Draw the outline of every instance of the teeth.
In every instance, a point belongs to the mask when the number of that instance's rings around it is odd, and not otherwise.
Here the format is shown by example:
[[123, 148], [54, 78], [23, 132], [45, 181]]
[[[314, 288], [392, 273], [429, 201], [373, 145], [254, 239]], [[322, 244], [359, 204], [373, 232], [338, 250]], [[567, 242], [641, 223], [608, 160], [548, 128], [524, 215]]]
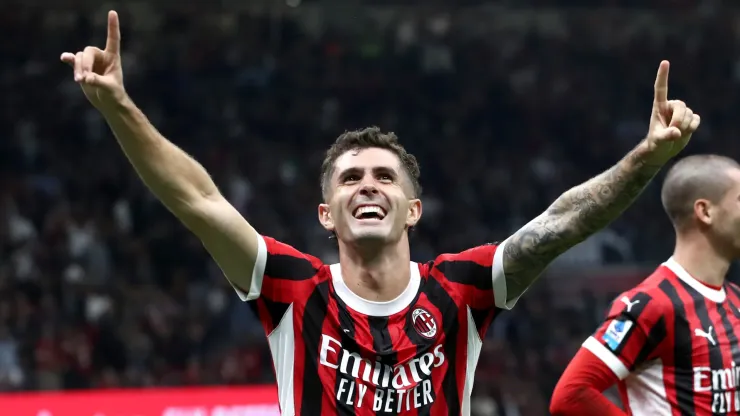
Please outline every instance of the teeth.
[[385, 213], [383, 209], [378, 206], [364, 206], [357, 209], [354, 216], [357, 218], [361, 217], [362, 215], [370, 213], [374, 213], [378, 215], [381, 219], [385, 216]]

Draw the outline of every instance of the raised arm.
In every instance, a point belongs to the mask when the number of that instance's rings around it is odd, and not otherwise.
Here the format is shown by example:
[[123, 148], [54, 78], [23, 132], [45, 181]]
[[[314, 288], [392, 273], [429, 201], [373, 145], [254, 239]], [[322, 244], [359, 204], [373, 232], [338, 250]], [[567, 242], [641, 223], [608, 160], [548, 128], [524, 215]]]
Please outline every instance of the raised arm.
[[505, 243], [502, 261], [506, 279], [508, 300], [516, 298], [536, 279], [553, 259], [615, 220], [636, 198], [667, 161], [683, 149], [700, 123], [700, 117], [680, 101], [667, 101], [669, 63], [664, 61], [660, 64], [655, 84], [655, 94], [648, 136], [618, 163], [607, 171], [565, 192], [543, 213], [510, 236]]
[[206, 171], [201, 165], [182, 150], [162, 136], [127, 95], [124, 89], [120, 53], [120, 34], [118, 17], [115, 12], [108, 12], [108, 36], [105, 50], [87, 46], [83, 52], [62, 54], [61, 60], [74, 68], [74, 78], [81, 86], [86, 96], [105, 118], [127, 157], [143, 181], [156, 197], [198, 237], [226, 275], [236, 285], [243, 288], [250, 288], [251, 276], [258, 249], [258, 237], [256, 232], [230, 203], [223, 197]]

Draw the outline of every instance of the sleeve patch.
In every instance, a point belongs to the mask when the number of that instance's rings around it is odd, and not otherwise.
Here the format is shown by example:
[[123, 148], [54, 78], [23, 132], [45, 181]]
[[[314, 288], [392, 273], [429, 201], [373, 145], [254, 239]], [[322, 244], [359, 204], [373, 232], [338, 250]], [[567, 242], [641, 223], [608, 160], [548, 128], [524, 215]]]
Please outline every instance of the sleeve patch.
[[602, 338], [608, 348], [614, 352], [618, 350], [624, 340], [627, 338], [633, 327], [633, 321], [620, 317], [619, 317], [612, 320], [609, 324]]

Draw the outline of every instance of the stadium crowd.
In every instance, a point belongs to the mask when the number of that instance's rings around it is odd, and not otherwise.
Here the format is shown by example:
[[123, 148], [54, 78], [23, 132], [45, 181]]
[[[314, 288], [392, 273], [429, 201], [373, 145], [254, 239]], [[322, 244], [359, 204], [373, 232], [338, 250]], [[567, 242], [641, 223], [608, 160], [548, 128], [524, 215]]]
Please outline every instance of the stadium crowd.
[[[122, 9], [125, 83], [131, 95], [163, 133], [202, 162], [231, 201], [258, 230], [331, 262], [336, 260], [334, 243], [316, 221], [319, 165], [326, 147], [344, 130], [373, 125], [395, 132], [422, 164], [424, 218], [411, 240], [415, 260], [425, 260], [434, 254], [501, 239], [541, 211], [565, 189], [608, 167], [640, 140], [646, 129], [654, 71], [661, 58], [672, 60], [671, 91], [701, 113], [704, 121], [689, 150], [738, 156], [738, 124], [732, 110], [739, 107], [736, 15], [701, 7], [665, 16], [638, 13], [556, 12], [527, 20], [519, 11], [506, 28], [480, 28], [453, 14], [398, 15], [390, 24], [333, 28], [298, 18], [274, 19], [222, 11], [199, 12], [196, 6], [169, 14], [138, 10]], [[248, 307], [239, 301], [199, 243], [142, 187], [103, 121], [74, 84], [69, 70], [57, 61], [59, 53], [104, 41], [104, 13], [15, 6], [0, 6], [0, 37], [13, 41], [0, 43], [0, 132], [0, 391], [138, 386], [267, 383], [274, 380], [264, 333]], [[542, 285], [492, 327], [479, 365], [475, 409], [476, 415], [534, 416], [545, 414], [550, 393], [565, 364], [598, 321], [613, 293], [585, 292], [572, 308], [554, 304], [558, 287]], [[654, 265], [668, 256], [673, 239], [654, 186], [612, 227], [567, 254], [554, 266], [596, 269], [609, 263], [638, 262]]]

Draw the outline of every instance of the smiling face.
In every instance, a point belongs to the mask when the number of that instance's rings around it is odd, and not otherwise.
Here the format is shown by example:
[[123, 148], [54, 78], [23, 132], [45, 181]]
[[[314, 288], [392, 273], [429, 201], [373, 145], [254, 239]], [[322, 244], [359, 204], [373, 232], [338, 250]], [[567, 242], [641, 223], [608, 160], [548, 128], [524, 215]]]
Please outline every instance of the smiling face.
[[319, 220], [326, 229], [335, 233], [341, 242], [357, 245], [388, 244], [398, 241], [405, 236], [408, 229], [417, 223], [421, 215], [421, 201], [415, 197], [413, 185], [398, 156], [390, 150], [375, 147], [345, 151], [335, 161], [325, 196], [326, 203], [319, 205]]

